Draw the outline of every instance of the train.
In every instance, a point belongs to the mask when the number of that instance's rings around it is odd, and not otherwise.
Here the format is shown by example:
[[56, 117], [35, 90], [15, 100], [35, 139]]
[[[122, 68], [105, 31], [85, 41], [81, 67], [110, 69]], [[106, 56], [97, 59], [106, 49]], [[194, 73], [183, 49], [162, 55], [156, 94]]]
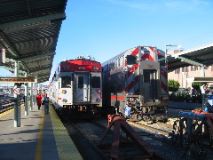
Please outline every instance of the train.
[[48, 87], [49, 97], [56, 109], [66, 109], [74, 111], [89, 112], [94, 113], [102, 107], [102, 72], [101, 63], [91, 59], [92, 58], [85, 58], [80, 56], [79, 58], [68, 60], [62, 61], [59, 65]]
[[131, 108], [131, 112], [130, 117], [136, 120], [153, 121], [166, 121], [167, 119], [168, 90], [167, 85], [167, 68], [166, 63], [162, 62], [162, 58], [164, 58], [165, 54], [163, 51], [155, 47], [149, 46], [136, 46], [138, 47], [131, 48], [108, 60], [102, 64], [103, 84], [103, 106], [111, 106], [115, 108], [118, 113], [124, 115], [127, 103]]
[[162, 63], [162, 58], [164, 58], [165, 54], [164, 52], [156, 47], [150, 46], [138, 46], [127, 50], [112, 58], [102, 64], [100, 62], [82, 57], [74, 59], [63, 61], [60, 63], [55, 73], [49, 86], [49, 96], [54, 105], [58, 109], [66, 109], [80, 111], [91, 111], [94, 113], [101, 108], [105, 112], [110, 111], [114, 109], [118, 114], [124, 115], [126, 106], [131, 107], [131, 118], [139, 120], [150, 121], [167, 120], [168, 91], [167, 82], [167, 68], [166, 63]]

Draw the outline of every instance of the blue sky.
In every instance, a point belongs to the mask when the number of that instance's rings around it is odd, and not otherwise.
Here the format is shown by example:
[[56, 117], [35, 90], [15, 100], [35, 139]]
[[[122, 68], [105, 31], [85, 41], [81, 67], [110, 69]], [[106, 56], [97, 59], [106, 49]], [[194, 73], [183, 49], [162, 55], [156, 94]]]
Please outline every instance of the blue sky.
[[181, 45], [184, 50], [189, 49], [211, 43], [213, 42], [213, 1], [211, 0], [68, 0], [66, 11], [67, 18], [63, 22], [58, 41], [57, 48], [52, 70], [55, 70], [60, 61], [67, 59], [75, 58], [80, 55], [85, 56], [89, 55], [93, 57], [97, 60], [103, 62], [125, 50], [140, 45], [150, 45], [165, 50], [165, 44], [172, 44]]
[[188, 49], [213, 42], [213, 23], [212, 19], [213, 13], [213, 1], [209, 0], [69, 0], [66, 11], [67, 18], [63, 23], [61, 30], [54, 61], [54, 65], [60, 62], [63, 58], [65, 59], [74, 58], [80, 55], [86, 56], [89, 55], [93, 56], [97, 60], [103, 62], [125, 50], [140, 45], [152, 45], [164, 50], [166, 44], [174, 44], [181, 45], [184, 49]]

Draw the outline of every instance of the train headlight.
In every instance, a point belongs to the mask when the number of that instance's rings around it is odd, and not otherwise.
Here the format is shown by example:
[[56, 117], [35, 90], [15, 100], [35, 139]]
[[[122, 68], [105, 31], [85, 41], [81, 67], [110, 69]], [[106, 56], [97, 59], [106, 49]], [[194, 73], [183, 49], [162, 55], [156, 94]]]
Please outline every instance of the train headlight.
[[68, 100], [66, 99], [61, 100], [65, 103], [67, 103]]
[[62, 90], [62, 94], [66, 94], [68, 92], [66, 90]]

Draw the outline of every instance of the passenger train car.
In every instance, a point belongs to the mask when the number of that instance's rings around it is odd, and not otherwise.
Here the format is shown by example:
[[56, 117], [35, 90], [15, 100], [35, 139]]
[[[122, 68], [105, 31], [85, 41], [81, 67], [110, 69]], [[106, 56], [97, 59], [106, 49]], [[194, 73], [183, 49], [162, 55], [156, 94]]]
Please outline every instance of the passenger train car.
[[168, 98], [167, 87], [167, 72], [165, 64], [159, 62], [159, 59], [164, 57], [164, 52], [160, 50], [155, 47], [147, 46], [139, 46], [127, 50], [111, 59], [102, 64], [103, 70], [103, 106], [113, 106], [119, 109], [119, 112], [124, 113], [125, 105], [129, 105], [132, 109], [131, 114], [135, 116], [137, 119], [150, 120], [165, 120], [166, 118], [167, 102]]
[[56, 71], [49, 86], [49, 95], [50, 99], [57, 108], [62, 108], [73, 109], [79, 111], [94, 111], [98, 107], [102, 107], [102, 87], [101, 64], [94, 60], [88, 59], [82, 58], [84, 57], [79, 57], [79, 58], [71, 60], [62, 61]]

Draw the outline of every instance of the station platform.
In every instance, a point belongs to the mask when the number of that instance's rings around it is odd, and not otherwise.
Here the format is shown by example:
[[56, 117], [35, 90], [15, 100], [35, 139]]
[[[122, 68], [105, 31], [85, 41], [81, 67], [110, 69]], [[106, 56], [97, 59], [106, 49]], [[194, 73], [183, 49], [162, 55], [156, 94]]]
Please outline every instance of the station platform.
[[51, 106], [49, 114], [44, 114], [44, 110], [42, 106], [40, 111], [37, 107], [33, 107], [33, 110], [29, 112], [29, 115], [27, 116], [24, 115], [24, 105], [21, 110], [21, 127], [14, 127], [14, 113], [13, 109], [2, 114], [0, 114], [0, 160], [79, 160], [83, 159], [72, 140], [69, 136], [67, 131], [60, 120], [55, 111]]

